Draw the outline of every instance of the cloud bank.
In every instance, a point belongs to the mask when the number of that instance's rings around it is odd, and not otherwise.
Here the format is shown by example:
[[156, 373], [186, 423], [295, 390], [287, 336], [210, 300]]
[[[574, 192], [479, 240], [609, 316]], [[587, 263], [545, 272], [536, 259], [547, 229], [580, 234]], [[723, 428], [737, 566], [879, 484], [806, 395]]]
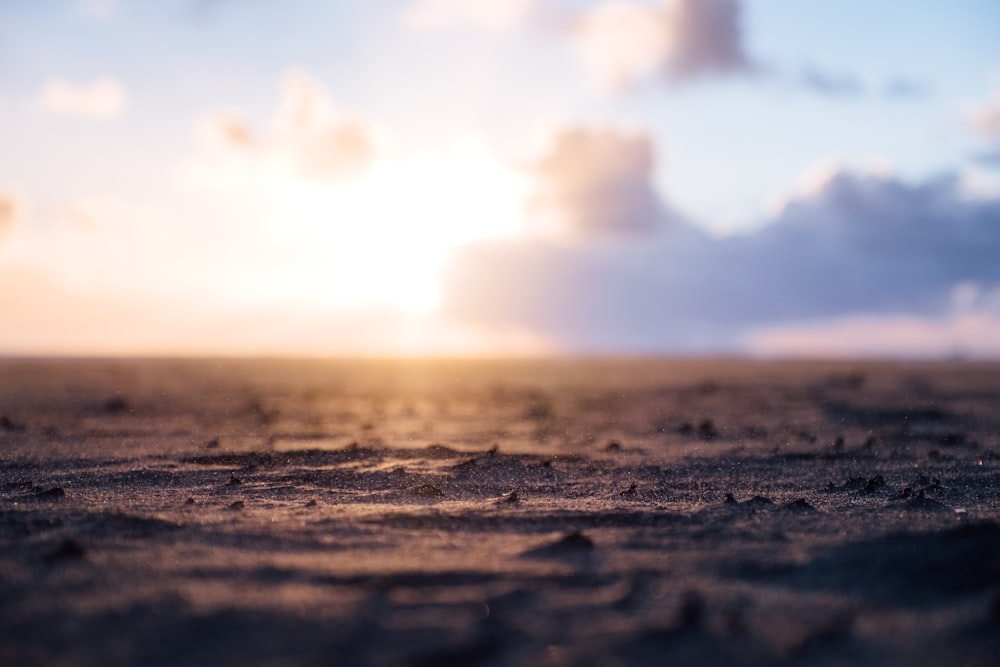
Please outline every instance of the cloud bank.
[[[713, 351], [742, 348], [753, 331], [876, 313], [894, 313], [920, 318], [942, 318], [954, 313], [953, 292], [957, 285], [972, 283], [989, 288], [1000, 283], [1000, 199], [969, 199], [957, 178], [949, 177], [912, 185], [889, 175], [836, 170], [792, 198], [755, 233], [716, 239], [675, 217], [669, 221], [655, 210], [670, 211], [667, 203], [649, 204], [648, 173], [639, 167], [603, 170], [584, 166], [586, 153], [578, 152], [572, 172], [587, 173], [586, 186], [560, 191], [562, 205], [589, 229], [614, 230], [630, 226], [612, 216], [630, 217], [638, 209], [648, 233], [596, 239], [582, 233], [570, 241], [547, 238], [470, 246], [453, 259], [444, 301], [452, 314], [478, 324], [496, 327], [512, 326], [536, 333], [573, 352]], [[565, 144], [587, 143], [585, 130], [567, 131], [548, 160], [557, 165]], [[631, 150], [649, 161], [648, 143], [632, 137]], [[632, 209], [621, 202], [635, 196]], [[543, 169], [540, 181], [554, 177]]]
[[[742, 21], [743, 9], [742, 0], [604, 0], [572, 6], [540, 0], [413, 0], [400, 14], [401, 23], [411, 30], [427, 32], [467, 29], [500, 32], [539, 28], [547, 37], [562, 41], [574, 51], [602, 91], [617, 93], [648, 82], [677, 84], [712, 76], [754, 73], [769, 78], [778, 77], [813, 93], [840, 98], [860, 97], [868, 92], [866, 85], [853, 73], [809, 66], [796, 73], [781, 74], [779, 70], [762, 64], [746, 52]], [[926, 93], [922, 85], [905, 77], [893, 77], [881, 89], [886, 96], [899, 99], [918, 97]]]

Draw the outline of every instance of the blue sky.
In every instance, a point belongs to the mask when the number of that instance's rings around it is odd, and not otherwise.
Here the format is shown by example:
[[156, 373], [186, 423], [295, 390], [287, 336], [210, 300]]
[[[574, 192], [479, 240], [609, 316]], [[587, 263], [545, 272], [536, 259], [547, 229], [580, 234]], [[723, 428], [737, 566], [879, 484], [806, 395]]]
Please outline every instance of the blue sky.
[[[0, 306], [6, 305], [0, 351], [35, 353], [479, 353], [747, 351], [765, 353], [880, 354], [881, 347], [832, 346], [847, 326], [863, 326], [867, 341], [910, 322], [917, 354], [1000, 354], [991, 343], [1000, 273], [962, 259], [975, 248], [963, 246], [947, 256], [948, 268], [906, 235], [923, 224], [922, 211], [907, 204], [931, 191], [950, 203], [932, 219], [938, 245], [950, 246], [957, 227], [1000, 248], [996, 207], [1000, 178], [997, 120], [1000, 103], [1000, 5], [986, 0], [943, 2], [779, 0], [385, 0], [366, 2], [48, 0], [0, 5]], [[719, 281], [754, 282], [726, 271], [724, 256], [757, 268], [782, 262], [747, 249], [763, 245], [788, 252], [776, 229], [790, 229], [789, 201], [814, 212], [802, 225], [806, 247], [864, 220], [902, 234], [899, 256], [886, 249], [878, 261], [908, 276], [918, 256], [938, 282], [910, 280], [895, 299], [868, 300], [877, 284], [826, 296], [831, 307], [783, 308], [767, 318], [722, 317], [706, 306], [673, 312]], [[801, 303], [795, 274], [765, 280], [745, 298]], [[615, 312], [622, 328], [577, 339], [566, 331]], [[579, 215], [587, 208], [609, 218], [602, 233], [581, 232]], [[876, 260], [850, 244], [838, 248], [837, 267]], [[498, 289], [527, 273], [548, 285], [537, 292]], [[623, 290], [600, 297], [581, 292], [599, 276]], [[898, 225], [857, 207], [887, 205], [895, 216], [910, 216]], [[662, 268], [680, 256], [702, 258], [681, 275]], [[247, 322], [270, 322], [266, 335], [247, 335]], [[55, 317], [42, 303], [77, 303]], [[642, 224], [621, 221], [642, 208]]]

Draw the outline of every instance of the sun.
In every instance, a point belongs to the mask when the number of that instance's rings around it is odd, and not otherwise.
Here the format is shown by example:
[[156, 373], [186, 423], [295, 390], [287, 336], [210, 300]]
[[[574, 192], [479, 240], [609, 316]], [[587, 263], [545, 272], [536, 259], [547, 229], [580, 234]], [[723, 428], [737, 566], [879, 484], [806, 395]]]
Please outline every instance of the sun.
[[335, 185], [275, 174], [268, 184], [267, 242], [282, 258], [282, 270], [268, 280], [271, 291], [285, 292], [284, 299], [326, 308], [347, 309], [388, 308], [421, 313], [437, 309], [441, 302], [443, 270], [450, 255], [466, 243], [502, 238], [518, 232], [526, 189], [520, 174], [491, 156], [481, 145], [467, 140], [448, 151], [378, 159], [359, 179]]

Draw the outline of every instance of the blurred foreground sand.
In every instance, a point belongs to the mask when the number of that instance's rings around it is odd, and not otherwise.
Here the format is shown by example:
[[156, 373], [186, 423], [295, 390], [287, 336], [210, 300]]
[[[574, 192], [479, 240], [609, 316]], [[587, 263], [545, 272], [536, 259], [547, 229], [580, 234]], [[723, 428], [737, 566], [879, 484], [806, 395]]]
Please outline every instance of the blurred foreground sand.
[[1000, 364], [761, 363], [736, 360], [633, 360], [611, 361], [476, 361], [0, 360], [0, 665], [420, 664], [545, 665], [717, 664], [992, 665], [1000, 653]]

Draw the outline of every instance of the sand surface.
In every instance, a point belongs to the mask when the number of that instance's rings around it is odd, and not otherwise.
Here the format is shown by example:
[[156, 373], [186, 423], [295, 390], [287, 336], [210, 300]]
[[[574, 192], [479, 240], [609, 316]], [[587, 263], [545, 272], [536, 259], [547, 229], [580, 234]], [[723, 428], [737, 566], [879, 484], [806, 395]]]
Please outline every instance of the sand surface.
[[983, 364], [811, 364], [657, 360], [562, 362], [129, 361], [0, 360], [0, 665], [563, 665], [708, 664], [995, 665], [1000, 654], [1000, 366]]

